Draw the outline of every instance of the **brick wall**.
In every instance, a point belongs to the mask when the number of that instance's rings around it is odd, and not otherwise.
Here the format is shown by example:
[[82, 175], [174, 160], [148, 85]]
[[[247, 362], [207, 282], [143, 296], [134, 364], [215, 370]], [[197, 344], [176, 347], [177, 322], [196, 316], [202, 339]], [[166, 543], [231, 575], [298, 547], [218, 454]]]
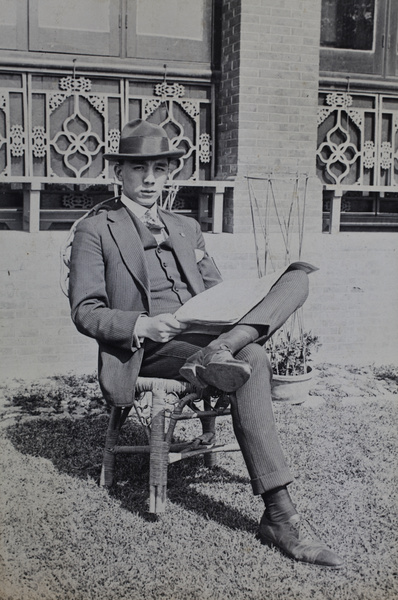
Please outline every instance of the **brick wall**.
[[[398, 302], [398, 262], [394, 234], [368, 233], [347, 233], [335, 235], [317, 233], [309, 235], [304, 243], [305, 258], [319, 267], [320, 271], [311, 275], [311, 293], [305, 308], [305, 326], [320, 337], [323, 345], [316, 360], [347, 364], [398, 363], [398, 319], [396, 309]], [[36, 234], [13, 232], [0, 232], [0, 381], [8, 377], [29, 378], [58, 373], [83, 372], [92, 373], [96, 368], [97, 343], [77, 332], [70, 319], [68, 303], [59, 286], [59, 248], [65, 236], [64, 232], [43, 232]], [[252, 234], [206, 234], [206, 244], [226, 279], [256, 276], [256, 264]]]
[[224, 51], [218, 115], [219, 155], [218, 176], [224, 178], [235, 174], [236, 185], [233, 206], [228, 212], [228, 231], [247, 232], [252, 228], [246, 175], [271, 176], [279, 181], [286, 181], [285, 190], [279, 182], [279, 199], [282, 210], [286, 210], [292, 193], [290, 178], [296, 173], [308, 175], [306, 230], [319, 231], [321, 215], [321, 187], [315, 175], [316, 121], [319, 62], [320, 2], [316, 0], [246, 0], [242, 3], [226, 2], [224, 13]]
[[240, 24], [241, 0], [224, 0], [222, 4], [222, 29], [221, 52], [221, 77], [217, 86], [217, 104], [216, 108], [217, 118], [217, 141], [218, 153], [217, 176], [222, 180], [236, 175], [238, 158], [238, 127], [239, 105], [239, 74], [240, 52]]
[[66, 236], [66, 232], [41, 232], [36, 234], [20, 232], [2, 231], [0, 237], [0, 375], [25, 378], [37, 375], [71, 371], [78, 372], [92, 372], [96, 366], [96, 343], [85, 338], [75, 330], [71, 323], [68, 301], [61, 291], [59, 283], [60, 265], [59, 249]]
[[[398, 253], [395, 233], [360, 232], [344, 233], [333, 235], [311, 232], [304, 238], [302, 251], [304, 259], [318, 267], [319, 271], [310, 275], [310, 294], [304, 308], [304, 324], [306, 329], [319, 336], [322, 346], [315, 358], [318, 362], [329, 362], [339, 364], [398, 364], [398, 349], [396, 341], [398, 337]], [[206, 243], [224, 276], [230, 278], [242, 278], [257, 274], [253, 236], [249, 234], [223, 234], [218, 236], [207, 236]], [[274, 259], [281, 255], [282, 242], [275, 240], [274, 249]]]
[[317, 103], [319, 60], [320, 2], [316, 0], [247, 0], [242, 3], [240, 51], [239, 152], [240, 169], [271, 169], [282, 172], [297, 170], [314, 173], [314, 150], [316, 143], [316, 123], [314, 119]]

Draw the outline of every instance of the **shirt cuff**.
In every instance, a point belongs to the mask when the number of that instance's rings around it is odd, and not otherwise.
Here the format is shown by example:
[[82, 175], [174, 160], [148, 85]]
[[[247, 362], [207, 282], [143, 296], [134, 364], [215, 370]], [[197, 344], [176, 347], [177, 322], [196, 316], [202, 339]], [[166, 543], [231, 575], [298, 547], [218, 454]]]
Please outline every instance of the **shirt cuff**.
[[140, 349], [145, 339], [143, 336], [137, 336], [136, 331], [138, 321], [143, 317], [149, 315], [143, 314], [141, 314], [137, 319], [135, 325], [132, 337], [133, 339], [133, 347]]

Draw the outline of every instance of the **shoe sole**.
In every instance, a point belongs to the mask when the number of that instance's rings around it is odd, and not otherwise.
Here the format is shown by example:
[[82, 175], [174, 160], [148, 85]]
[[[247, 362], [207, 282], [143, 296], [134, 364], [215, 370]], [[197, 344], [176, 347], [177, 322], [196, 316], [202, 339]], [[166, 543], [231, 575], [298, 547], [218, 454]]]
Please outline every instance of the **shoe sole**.
[[247, 365], [230, 365], [223, 363], [214, 362], [205, 367], [200, 365], [197, 366], [196, 371], [198, 376], [209, 385], [226, 392], [234, 392], [245, 384], [251, 375], [251, 368]]

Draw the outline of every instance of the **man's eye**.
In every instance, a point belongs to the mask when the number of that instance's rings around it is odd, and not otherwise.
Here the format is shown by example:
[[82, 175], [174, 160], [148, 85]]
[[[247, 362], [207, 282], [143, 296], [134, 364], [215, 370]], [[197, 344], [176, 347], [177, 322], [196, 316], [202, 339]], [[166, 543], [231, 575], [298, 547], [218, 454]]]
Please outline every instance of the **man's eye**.
[[155, 168], [157, 169], [156, 170], [159, 172], [164, 172], [166, 171], [166, 167], [160, 166], [159, 166]]

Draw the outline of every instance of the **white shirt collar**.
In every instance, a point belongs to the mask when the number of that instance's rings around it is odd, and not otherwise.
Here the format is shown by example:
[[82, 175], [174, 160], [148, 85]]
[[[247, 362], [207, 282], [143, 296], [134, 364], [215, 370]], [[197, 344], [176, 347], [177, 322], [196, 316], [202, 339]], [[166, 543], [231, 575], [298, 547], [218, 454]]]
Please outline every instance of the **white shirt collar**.
[[137, 218], [141, 219], [149, 209], [151, 214], [155, 219], [157, 217], [157, 213], [158, 207], [156, 203], [149, 208], [145, 207], [130, 199], [122, 192], [120, 200]]
[[[130, 199], [122, 192], [120, 199], [123, 204], [140, 220], [149, 209], [151, 214], [154, 218], [158, 218], [158, 206], [156, 202], [150, 209], [135, 202]], [[168, 235], [165, 229], [161, 229], [160, 231], [152, 231], [152, 234], [155, 238], [158, 244], [167, 239]]]

